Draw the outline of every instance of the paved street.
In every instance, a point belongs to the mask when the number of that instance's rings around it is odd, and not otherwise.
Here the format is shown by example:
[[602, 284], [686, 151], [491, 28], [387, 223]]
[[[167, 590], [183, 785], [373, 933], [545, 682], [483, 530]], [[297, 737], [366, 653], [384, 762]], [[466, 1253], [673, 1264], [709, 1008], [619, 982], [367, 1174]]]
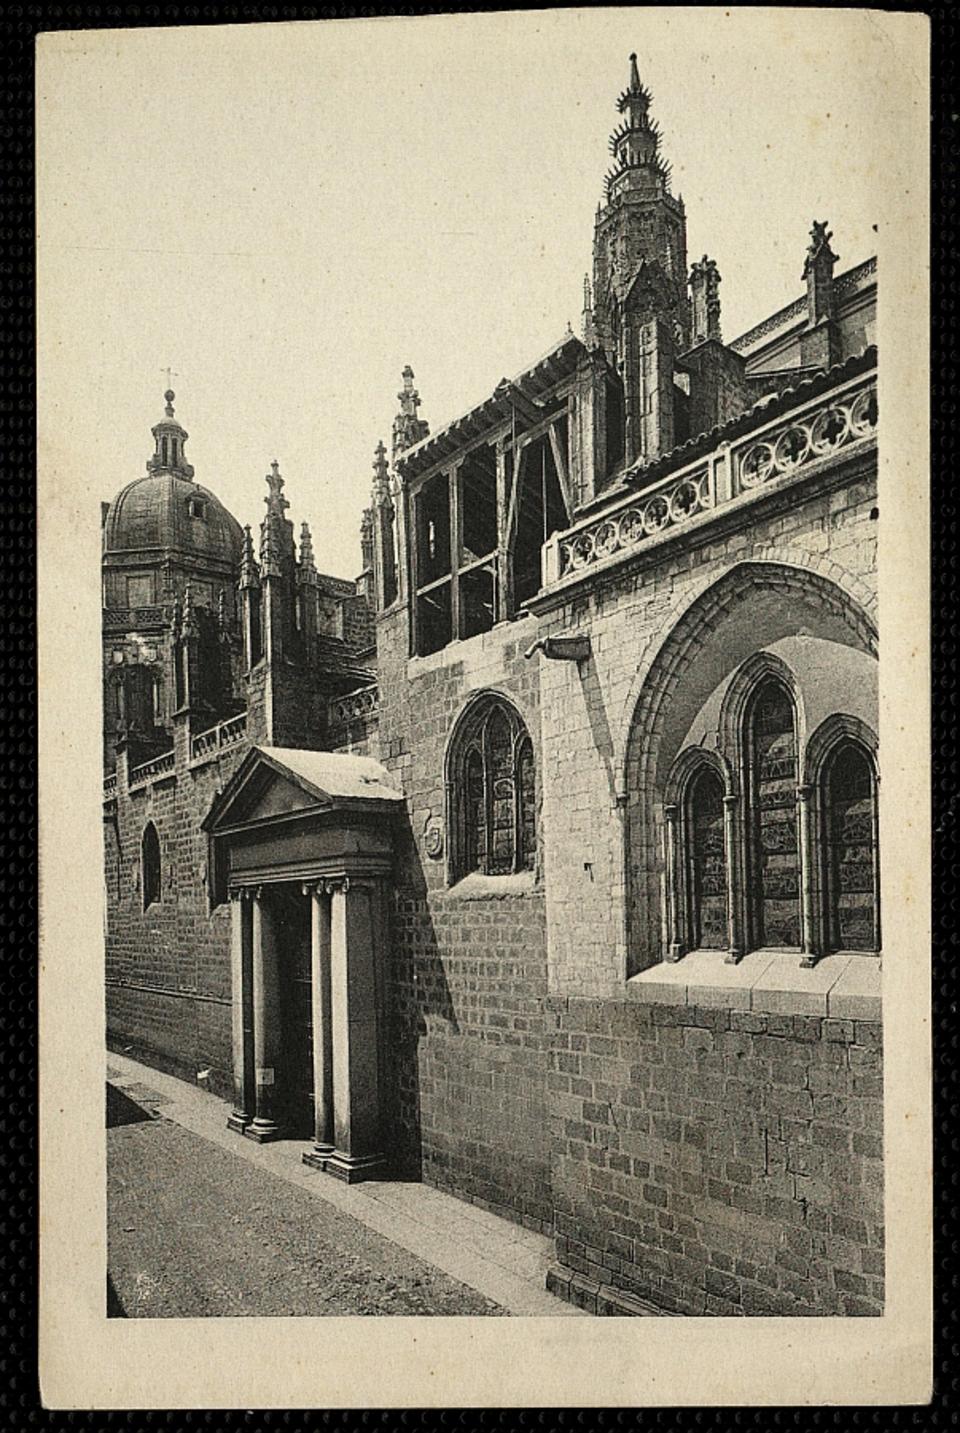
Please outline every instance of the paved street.
[[153, 1117], [125, 1093], [108, 1085], [108, 1241], [113, 1311], [131, 1317], [181, 1317], [247, 1315], [494, 1315], [506, 1312], [489, 1299], [428, 1264], [345, 1213], [161, 1117]]

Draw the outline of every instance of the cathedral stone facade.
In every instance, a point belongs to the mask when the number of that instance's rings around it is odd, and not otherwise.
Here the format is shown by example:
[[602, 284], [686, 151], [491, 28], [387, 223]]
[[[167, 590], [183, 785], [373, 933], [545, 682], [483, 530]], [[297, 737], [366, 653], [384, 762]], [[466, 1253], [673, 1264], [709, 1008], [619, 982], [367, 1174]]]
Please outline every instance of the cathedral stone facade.
[[684, 202], [673, 194], [646, 88], [632, 58], [597, 219], [582, 325], [464, 415], [431, 433], [407, 367], [389, 449], [377, 444], [356, 583], [319, 573], [305, 524], [296, 542], [278, 464], [270, 470], [258, 543], [194, 477], [169, 391], [146, 472], [103, 509], [104, 801], [109, 1041], [232, 1100], [237, 1137], [301, 1139], [319, 1178], [419, 1177], [557, 1237], [549, 1287], [597, 1313], [880, 1314], [883, 1304], [882, 1092], [877, 718], [875, 262], [839, 273], [827, 224], [814, 222], [795, 297], [744, 335], [722, 338], [719, 262], [706, 256], [688, 267]]

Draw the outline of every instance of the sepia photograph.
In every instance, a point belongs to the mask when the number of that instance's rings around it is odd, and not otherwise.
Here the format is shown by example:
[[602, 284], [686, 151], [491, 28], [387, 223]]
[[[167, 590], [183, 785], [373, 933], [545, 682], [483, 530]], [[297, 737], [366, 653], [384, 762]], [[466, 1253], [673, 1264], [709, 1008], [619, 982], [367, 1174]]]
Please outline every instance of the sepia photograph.
[[[925, 179], [910, 196], [900, 179], [924, 145], [926, 30], [872, 11], [641, 8], [130, 30], [44, 35], [38, 69], [42, 400], [40, 429], [49, 529], [77, 534], [68, 565], [48, 586], [47, 621], [84, 675], [49, 698], [97, 809], [58, 798], [56, 822], [85, 868], [51, 902], [90, 908], [53, 1047], [84, 1041], [85, 1116], [98, 1126], [91, 1215], [105, 1337], [206, 1336], [236, 1320], [347, 1320], [354, 1347], [390, 1322], [536, 1319], [544, 1349], [585, 1336], [594, 1318], [665, 1320], [715, 1341], [789, 1329], [830, 1342], [859, 1319], [860, 1358], [902, 1307], [884, 1277], [891, 1218], [920, 1167], [890, 1159], [889, 964], [914, 963], [911, 1031], [926, 1022], [925, 807], [894, 807], [887, 789], [923, 791], [925, 754], [884, 711], [889, 651], [901, 651], [913, 591], [922, 645], [895, 670], [925, 729], [925, 475], [920, 437], [902, 474], [897, 535], [906, 575], [881, 561], [894, 421], [923, 423], [923, 371], [912, 409], [883, 367], [926, 319], [924, 290], [904, 291], [897, 242], [925, 243]], [[890, 137], [888, 75], [922, 120]], [[920, 1321], [906, 1369], [920, 1388], [929, 1367]], [[912, 1056], [922, 1113], [930, 1079], [922, 1044]], [[619, 1323], [616, 1338], [660, 1338], [656, 1324]], [[67, 950], [49, 906], [47, 965]], [[904, 897], [904, 847], [920, 871]]]

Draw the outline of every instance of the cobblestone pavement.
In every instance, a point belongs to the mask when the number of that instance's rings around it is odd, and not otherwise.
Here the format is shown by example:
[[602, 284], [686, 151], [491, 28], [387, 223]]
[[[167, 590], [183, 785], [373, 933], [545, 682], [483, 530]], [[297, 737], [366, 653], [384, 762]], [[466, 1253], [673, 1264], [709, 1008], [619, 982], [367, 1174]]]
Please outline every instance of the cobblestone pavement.
[[341, 1211], [162, 1117], [146, 1110], [128, 1094], [108, 1084], [108, 1248], [110, 1312], [135, 1317], [350, 1315], [499, 1315], [506, 1310]]

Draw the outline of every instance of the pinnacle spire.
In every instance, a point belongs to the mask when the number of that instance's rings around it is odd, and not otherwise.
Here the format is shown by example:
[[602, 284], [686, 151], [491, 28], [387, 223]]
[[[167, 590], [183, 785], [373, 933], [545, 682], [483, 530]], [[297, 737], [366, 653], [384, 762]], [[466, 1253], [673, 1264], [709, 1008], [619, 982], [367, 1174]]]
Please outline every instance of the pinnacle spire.
[[255, 555], [251, 528], [248, 524], [244, 529], [241, 553], [240, 574], [240, 587], [259, 587], [260, 580], [259, 569]]
[[316, 572], [311, 532], [307, 522], [303, 521], [301, 525], [300, 548], [300, 554], [299, 561], [301, 569], [307, 572]]

